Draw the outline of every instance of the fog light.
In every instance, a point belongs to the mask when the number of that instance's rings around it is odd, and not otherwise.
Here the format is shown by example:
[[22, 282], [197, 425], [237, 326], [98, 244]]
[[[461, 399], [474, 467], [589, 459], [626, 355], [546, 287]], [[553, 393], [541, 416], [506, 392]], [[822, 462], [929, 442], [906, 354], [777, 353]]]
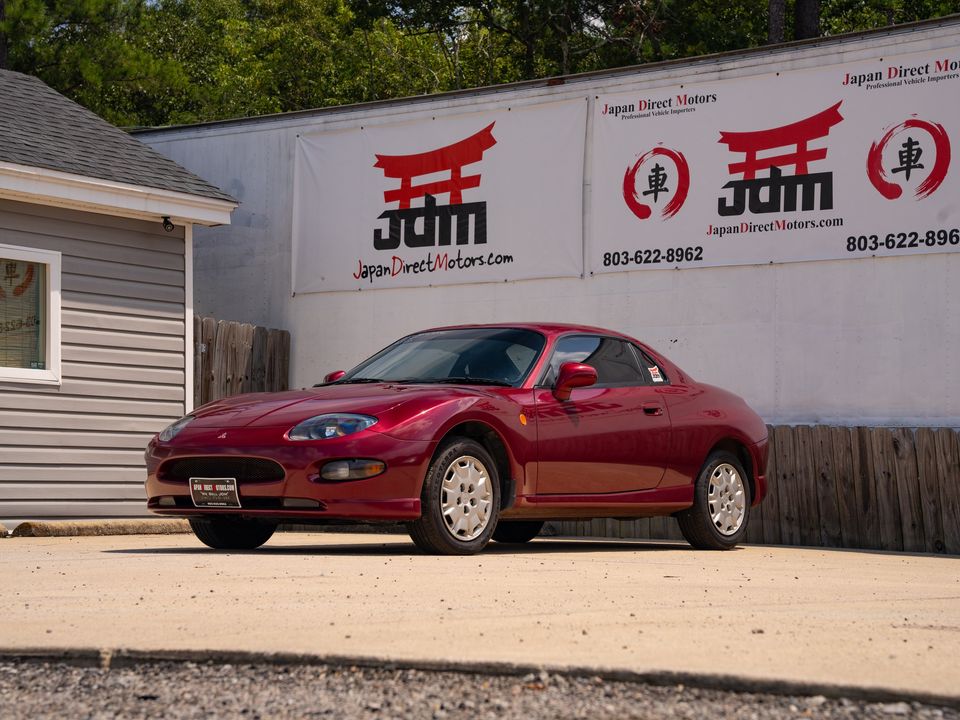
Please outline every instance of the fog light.
[[167, 507], [172, 506], [176, 506], [176, 499], [172, 496], [161, 496], [158, 501], [158, 506], [162, 506]]
[[324, 465], [321, 471], [321, 476], [324, 480], [333, 481], [345, 481], [369, 478], [383, 473], [387, 466], [381, 461], [366, 459], [332, 461]]

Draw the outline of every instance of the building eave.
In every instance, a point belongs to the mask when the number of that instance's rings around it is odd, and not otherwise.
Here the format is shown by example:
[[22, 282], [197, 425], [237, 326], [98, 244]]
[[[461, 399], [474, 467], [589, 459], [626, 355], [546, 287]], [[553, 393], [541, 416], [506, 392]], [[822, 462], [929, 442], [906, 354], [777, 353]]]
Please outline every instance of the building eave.
[[231, 212], [238, 206], [236, 202], [156, 188], [152, 188], [0, 161], [0, 198], [8, 199], [130, 218], [159, 221], [166, 216], [177, 225], [197, 224], [208, 226], [229, 224]]

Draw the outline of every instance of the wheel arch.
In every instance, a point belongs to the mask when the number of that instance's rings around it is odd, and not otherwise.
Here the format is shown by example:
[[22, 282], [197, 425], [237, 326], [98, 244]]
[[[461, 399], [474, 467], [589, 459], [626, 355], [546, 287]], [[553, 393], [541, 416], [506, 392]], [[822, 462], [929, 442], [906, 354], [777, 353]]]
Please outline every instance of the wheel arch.
[[741, 463], [747, 475], [750, 490], [751, 504], [756, 497], [757, 487], [756, 474], [752, 457], [746, 444], [742, 441], [732, 437], [725, 437], [715, 442], [704, 459], [704, 461], [716, 452], [721, 451], [728, 452], [736, 457]]
[[430, 462], [432, 463], [442, 450], [445, 441], [452, 437], [463, 437], [471, 439], [479, 443], [489, 452], [495, 463], [499, 479], [500, 491], [500, 510], [507, 509], [513, 505], [515, 498], [515, 479], [513, 478], [511, 458], [505, 441], [498, 431], [490, 425], [479, 420], [465, 420], [447, 429], [439, 439]]

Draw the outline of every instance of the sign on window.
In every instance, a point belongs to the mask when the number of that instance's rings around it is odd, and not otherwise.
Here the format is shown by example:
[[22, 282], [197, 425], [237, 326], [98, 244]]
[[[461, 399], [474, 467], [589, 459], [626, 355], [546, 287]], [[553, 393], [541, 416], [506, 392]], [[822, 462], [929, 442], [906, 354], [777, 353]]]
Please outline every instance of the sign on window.
[[44, 305], [46, 294], [45, 282], [46, 274], [44, 264], [5, 258], [0, 258], [0, 367], [46, 369], [46, 350], [44, 346]]

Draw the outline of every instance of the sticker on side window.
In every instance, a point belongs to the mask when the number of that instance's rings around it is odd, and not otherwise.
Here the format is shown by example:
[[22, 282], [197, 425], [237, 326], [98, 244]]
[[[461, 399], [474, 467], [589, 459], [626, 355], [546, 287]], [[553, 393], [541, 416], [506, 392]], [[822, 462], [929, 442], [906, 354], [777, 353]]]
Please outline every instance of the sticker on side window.
[[648, 370], [651, 376], [653, 382], [658, 383], [663, 382], [663, 378], [658, 367], [654, 366], [652, 367], [648, 367]]

